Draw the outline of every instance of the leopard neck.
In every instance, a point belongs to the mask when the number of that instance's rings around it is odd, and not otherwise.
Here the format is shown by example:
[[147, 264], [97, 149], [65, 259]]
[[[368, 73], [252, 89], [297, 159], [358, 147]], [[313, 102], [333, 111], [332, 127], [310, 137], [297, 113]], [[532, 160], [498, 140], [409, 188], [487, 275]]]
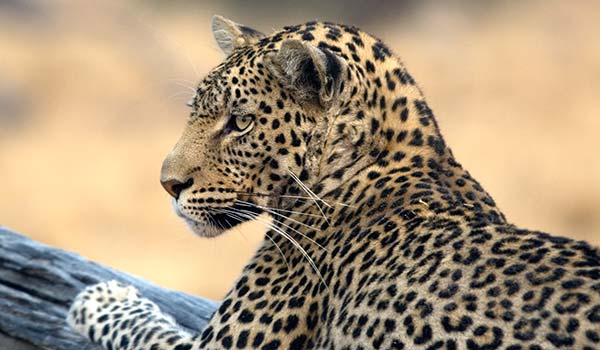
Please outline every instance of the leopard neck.
[[[319, 176], [307, 179], [306, 186], [317, 196], [332, 202], [358, 206], [363, 210], [368, 210], [373, 206], [381, 208], [389, 206], [426, 216], [446, 212], [456, 212], [482, 220], [494, 222], [505, 222], [505, 218], [491, 197], [469, 173], [457, 162], [442, 136], [434, 114], [426, 102], [422, 93], [399, 59], [391, 56], [371, 71], [363, 71], [359, 65], [349, 65], [354, 83], [342, 97], [342, 103], [333, 113], [322, 151]], [[291, 193], [298, 195], [306, 191], [300, 187], [290, 186]]]

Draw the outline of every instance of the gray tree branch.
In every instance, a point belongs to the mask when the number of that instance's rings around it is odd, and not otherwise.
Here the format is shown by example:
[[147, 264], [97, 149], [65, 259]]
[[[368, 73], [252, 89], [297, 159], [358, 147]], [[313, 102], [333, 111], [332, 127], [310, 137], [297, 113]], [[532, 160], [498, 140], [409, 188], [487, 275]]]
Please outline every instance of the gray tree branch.
[[164, 312], [173, 316], [182, 327], [191, 332], [199, 332], [205, 325], [218, 304], [212, 301], [165, 289], [151, 284], [143, 280], [87, 260], [76, 254], [47, 246], [4, 228], [0, 227], [0, 349], [22, 350], [41, 349], [74, 350], [88, 350], [97, 349], [83, 338], [69, 329], [65, 321], [67, 311], [76, 294], [87, 286], [108, 280], [116, 280], [135, 286], [143, 296], [155, 302]]

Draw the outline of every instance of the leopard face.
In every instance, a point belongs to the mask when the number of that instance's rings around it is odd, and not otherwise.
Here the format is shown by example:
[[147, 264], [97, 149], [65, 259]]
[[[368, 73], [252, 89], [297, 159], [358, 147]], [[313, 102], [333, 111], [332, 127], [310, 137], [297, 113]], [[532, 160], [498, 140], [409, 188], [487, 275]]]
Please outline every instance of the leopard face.
[[174, 148], [164, 161], [161, 173], [161, 183], [172, 197], [176, 213], [184, 219], [196, 234], [213, 237], [243, 222], [256, 218], [263, 210], [282, 198], [283, 189], [296, 180], [307, 181], [315, 175], [327, 176], [320, 164], [323, 153], [323, 141], [332, 117], [340, 109], [339, 96], [352, 90], [353, 82], [347, 65], [328, 49], [321, 49], [291, 37], [280, 41], [264, 40], [261, 33], [216, 16], [213, 22], [213, 31], [217, 41], [228, 58], [203, 79], [189, 104], [192, 110], [182, 135]]

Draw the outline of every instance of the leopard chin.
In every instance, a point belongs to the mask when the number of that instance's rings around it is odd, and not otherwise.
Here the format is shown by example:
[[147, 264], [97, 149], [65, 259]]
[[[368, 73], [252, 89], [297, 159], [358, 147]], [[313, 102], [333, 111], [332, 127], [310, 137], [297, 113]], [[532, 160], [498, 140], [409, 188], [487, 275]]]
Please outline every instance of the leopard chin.
[[228, 231], [211, 224], [202, 223], [188, 218], [184, 218], [184, 220], [191, 231], [196, 235], [205, 238], [213, 238], [218, 236], [226, 231]]

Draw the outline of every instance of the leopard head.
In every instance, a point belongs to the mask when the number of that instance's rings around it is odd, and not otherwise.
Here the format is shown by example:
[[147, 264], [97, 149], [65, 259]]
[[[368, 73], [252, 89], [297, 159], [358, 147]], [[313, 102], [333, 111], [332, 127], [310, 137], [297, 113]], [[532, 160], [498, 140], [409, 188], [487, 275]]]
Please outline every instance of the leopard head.
[[[182, 136], [164, 161], [161, 173], [161, 184], [173, 198], [175, 210], [189, 225], [194, 232], [202, 236], [213, 237], [245, 221], [252, 220], [268, 208], [279, 205], [285, 196], [298, 191], [300, 182], [318, 192], [326, 191], [324, 178], [341, 181], [352, 173], [350, 169], [370, 160], [368, 152], [380, 138], [364, 135], [370, 121], [356, 119], [356, 109], [366, 108], [362, 102], [352, 102], [363, 92], [364, 84], [359, 69], [351, 69], [346, 58], [326, 45], [318, 45], [316, 38], [322, 37], [324, 41], [331, 28], [316, 22], [285, 29], [270, 36], [216, 15], [212, 21], [212, 29], [215, 39], [226, 58], [201, 81], [189, 105], [192, 109]], [[341, 115], [353, 116], [344, 121]], [[340, 174], [339, 169], [347, 170]]]

